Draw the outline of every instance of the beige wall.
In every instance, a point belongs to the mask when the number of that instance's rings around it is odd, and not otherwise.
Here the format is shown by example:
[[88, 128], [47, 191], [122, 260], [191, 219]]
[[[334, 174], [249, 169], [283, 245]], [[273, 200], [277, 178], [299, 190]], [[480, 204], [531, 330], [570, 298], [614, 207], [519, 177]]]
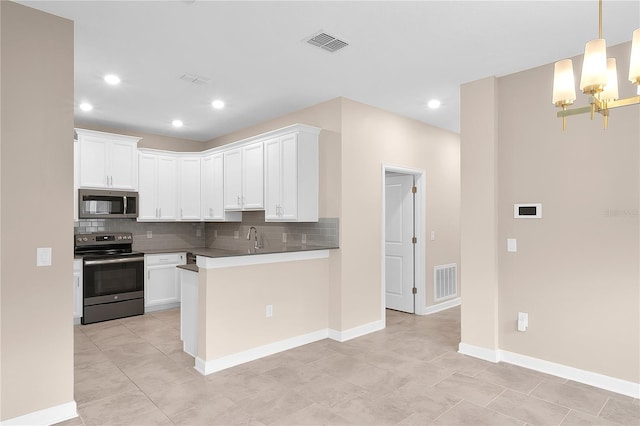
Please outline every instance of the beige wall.
[[[73, 226], [72, 195], [73, 181], [73, 22], [3, 0], [0, 4], [1, 26], [1, 93], [0, 195], [2, 202], [0, 209], [1, 249], [0, 254], [1, 357], [2, 361], [0, 419], [5, 420], [73, 401], [73, 359], [72, 292]], [[36, 267], [36, 247], [51, 247], [53, 264], [48, 267]]]
[[426, 256], [427, 304], [433, 304], [433, 267], [440, 264], [459, 263], [459, 140], [458, 135], [375, 108], [343, 98], [337, 98], [265, 123], [210, 141], [208, 147], [219, 146], [295, 123], [300, 123], [317, 126], [323, 129], [320, 135], [320, 217], [340, 217], [340, 250], [331, 253], [329, 327], [336, 330], [346, 330], [381, 319], [382, 223], [382, 163], [425, 170], [427, 186], [426, 229], [436, 231], [436, 241], [427, 241]]
[[462, 343], [493, 349], [498, 349], [497, 323], [498, 319], [498, 272], [497, 209], [498, 205], [497, 158], [498, 153], [496, 93], [497, 79], [487, 78], [479, 81], [463, 85], [461, 89], [461, 125], [461, 272], [460, 276], [463, 288], [461, 320], [462, 324]]
[[426, 299], [422, 304], [433, 305], [433, 266], [459, 262], [459, 186], [460, 172], [458, 135], [348, 99], [343, 99], [342, 166], [342, 210], [341, 223], [343, 328], [347, 329], [380, 319], [382, 270], [382, 164], [386, 164], [424, 170], [426, 174], [426, 225], [427, 235], [432, 229], [436, 234], [436, 241], [426, 241]]
[[[199, 286], [199, 324], [205, 324], [205, 327], [199, 327], [198, 342], [198, 355], [201, 359], [209, 361], [264, 345], [326, 329], [328, 324], [328, 300], [329, 258], [321, 259], [214, 269], [200, 269]], [[266, 318], [265, 311], [267, 305], [273, 305], [273, 317]]]
[[76, 120], [75, 127], [85, 129], [112, 133], [143, 138], [138, 144], [138, 148], [147, 148], [172, 151], [181, 152], [198, 152], [204, 150], [206, 146], [204, 142], [158, 135], [133, 131], [107, 126], [85, 123]]
[[[640, 323], [639, 171], [640, 105], [612, 110], [609, 129], [603, 131], [601, 115], [592, 122], [587, 115], [569, 117], [567, 131], [563, 132], [551, 99], [553, 64], [497, 79], [498, 121], [498, 219], [499, 308], [480, 306], [479, 301], [467, 300], [467, 291], [475, 285], [477, 291], [493, 291], [493, 284], [476, 281], [464, 272], [465, 296], [463, 300], [463, 314], [486, 309], [499, 316], [497, 329], [492, 331], [472, 329], [463, 321], [463, 342], [484, 342], [490, 333], [497, 333], [501, 349], [633, 382], [640, 383]], [[617, 57], [621, 97], [635, 96], [635, 87], [626, 80], [630, 43], [608, 48], [608, 56]], [[543, 202], [543, 218], [539, 220], [513, 219], [513, 204], [520, 202]], [[462, 152], [477, 140], [466, 138], [467, 131], [479, 117], [474, 115], [462, 120]], [[470, 89], [463, 98], [463, 105], [486, 99], [487, 91]], [[517, 311], [529, 313], [529, 329], [524, 333], [516, 331]], [[517, 238], [518, 253], [506, 253], [506, 238]], [[578, 94], [577, 106], [587, 105], [587, 96]], [[579, 76], [582, 60], [574, 58], [574, 69]], [[463, 202], [463, 217], [474, 207]], [[467, 243], [462, 233], [462, 247]], [[463, 172], [463, 201], [465, 196]]]

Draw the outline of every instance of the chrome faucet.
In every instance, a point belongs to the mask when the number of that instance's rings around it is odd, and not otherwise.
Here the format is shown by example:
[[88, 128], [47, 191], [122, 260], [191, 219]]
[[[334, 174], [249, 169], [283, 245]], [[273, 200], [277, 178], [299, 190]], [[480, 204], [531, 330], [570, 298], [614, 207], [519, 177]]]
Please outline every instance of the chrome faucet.
[[253, 226], [252, 225], [249, 229], [246, 239], [249, 240], [250, 240], [252, 230], [255, 231], [254, 234], [254, 238], [255, 242], [254, 245], [254, 249], [258, 249], [260, 248], [258, 240], [258, 233], [257, 229]]

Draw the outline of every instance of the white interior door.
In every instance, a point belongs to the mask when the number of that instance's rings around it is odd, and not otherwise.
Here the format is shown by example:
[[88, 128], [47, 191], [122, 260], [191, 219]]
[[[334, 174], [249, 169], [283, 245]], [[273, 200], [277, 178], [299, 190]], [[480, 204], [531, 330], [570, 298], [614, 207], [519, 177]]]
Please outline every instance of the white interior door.
[[414, 250], [412, 241], [414, 234], [414, 203], [412, 190], [414, 177], [410, 175], [386, 175], [385, 180], [385, 284], [386, 306], [388, 308], [405, 312], [414, 313]]

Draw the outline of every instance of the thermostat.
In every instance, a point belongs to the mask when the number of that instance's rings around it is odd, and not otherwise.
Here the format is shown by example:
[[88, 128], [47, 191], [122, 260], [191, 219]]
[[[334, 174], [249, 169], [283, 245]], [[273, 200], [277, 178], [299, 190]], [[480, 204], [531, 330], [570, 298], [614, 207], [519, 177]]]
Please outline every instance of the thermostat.
[[514, 218], [542, 218], [542, 203], [527, 203], [525, 204], [514, 204]]

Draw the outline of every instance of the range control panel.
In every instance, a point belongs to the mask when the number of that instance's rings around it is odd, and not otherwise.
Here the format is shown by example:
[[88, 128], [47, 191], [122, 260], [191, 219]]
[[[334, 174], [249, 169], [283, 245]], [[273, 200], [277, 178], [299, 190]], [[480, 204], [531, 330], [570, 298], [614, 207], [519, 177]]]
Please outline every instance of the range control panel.
[[80, 234], [74, 236], [76, 246], [98, 246], [108, 244], [110, 245], [115, 244], [132, 244], [132, 233], [124, 232], [120, 232], [118, 233], [102, 233]]

